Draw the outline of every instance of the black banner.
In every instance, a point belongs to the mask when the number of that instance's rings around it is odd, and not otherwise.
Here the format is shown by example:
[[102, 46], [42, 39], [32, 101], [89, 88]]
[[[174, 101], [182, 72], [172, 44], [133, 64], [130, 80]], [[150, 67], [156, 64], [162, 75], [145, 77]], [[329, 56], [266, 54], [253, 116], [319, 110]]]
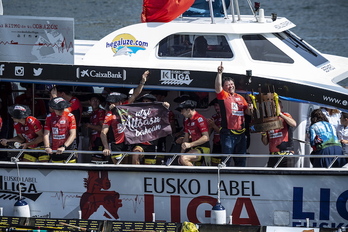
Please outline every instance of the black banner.
[[135, 144], [155, 140], [159, 138], [164, 137], [172, 133], [171, 127], [169, 121], [169, 110], [163, 106], [162, 101], [157, 103], [138, 103], [134, 104], [117, 106], [117, 111], [121, 119], [123, 126], [127, 145], [128, 144]]
[[[149, 68], [143, 67], [135, 68], [74, 65], [41, 64], [25, 63], [0, 62], [0, 81], [14, 81], [47, 84], [55, 84], [80, 85], [118, 87], [135, 87], [140, 83], [142, 73]], [[235, 81], [237, 91], [261, 92], [265, 93], [270, 92], [276, 92], [279, 96], [288, 98], [297, 99], [303, 102], [316, 103], [335, 107], [347, 111], [348, 105], [347, 91], [343, 88], [340, 90], [331, 90], [329, 86], [318, 86], [315, 82], [307, 80], [303, 77], [304, 82], [286, 81], [279, 78], [268, 78], [256, 76], [248, 77], [245, 75], [230, 73], [225, 73], [224, 76], [231, 76]], [[159, 68], [155, 69], [150, 69], [150, 74], [145, 87], [155, 89], [189, 91], [214, 92], [214, 87], [216, 72], [183, 70], [175, 70], [167, 68]]]

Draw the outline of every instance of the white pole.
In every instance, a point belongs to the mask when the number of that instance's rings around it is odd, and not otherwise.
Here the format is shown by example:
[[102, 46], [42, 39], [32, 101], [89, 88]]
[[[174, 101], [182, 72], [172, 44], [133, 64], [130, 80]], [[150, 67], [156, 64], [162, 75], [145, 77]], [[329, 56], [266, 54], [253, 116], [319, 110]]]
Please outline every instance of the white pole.
[[3, 15], [3, 7], [2, 0], [0, 0], [0, 15]]
[[225, 0], [221, 0], [222, 2], [223, 9], [224, 13], [224, 18], [227, 19], [228, 19], [228, 14], [227, 13]]
[[[3, 216], [3, 207], [0, 207], [0, 216]], [[2, 0], [0, 0], [0, 1], [1, 1]]]
[[215, 0], [205, 0], [209, 2], [209, 6], [211, 19], [211, 23], [214, 24], [215, 24], [214, 14], [213, 9], [213, 3], [211, 3]]

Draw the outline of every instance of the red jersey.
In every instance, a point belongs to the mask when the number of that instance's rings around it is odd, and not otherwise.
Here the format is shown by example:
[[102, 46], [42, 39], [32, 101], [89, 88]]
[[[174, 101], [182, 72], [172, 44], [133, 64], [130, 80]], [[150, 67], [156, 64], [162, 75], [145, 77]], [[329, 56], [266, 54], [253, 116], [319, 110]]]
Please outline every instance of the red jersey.
[[[221, 125], [224, 129], [225, 128], [232, 130], [240, 130], [244, 128], [244, 112], [246, 108], [247, 110], [248, 104], [244, 98], [244, 97], [236, 93], [232, 95], [227, 92], [223, 90], [221, 92], [217, 94], [217, 98], [219, 101], [219, 103], [221, 111], [221, 116], [222, 118]], [[220, 102], [222, 101], [223, 103]]]
[[205, 118], [200, 114], [197, 112], [190, 118], [186, 118], [184, 122], [184, 132], [192, 136], [191, 137], [192, 141], [195, 141], [202, 137], [203, 132], [208, 132], [208, 124], [206, 118]]
[[[219, 128], [221, 127], [221, 118], [220, 114], [214, 114], [212, 117], [213, 120], [216, 126]], [[221, 145], [220, 144], [220, 134], [218, 133], [214, 130], [213, 144]]]
[[63, 111], [63, 112], [62, 116], [61, 116], [54, 114], [49, 114], [46, 119], [46, 123], [44, 127], [44, 130], [46, 130], [50, 131], [51, 136], [52, 140], [52, 150], [57, 150], [68, 138], [70, 134], [70, 130], [72, 129], [76, 129], [76, 123], [75, 118], [73, 114], [66, 111]]
[[[277, 129], [268, 131], [269, 147], [269, 151], [272, 152], [277, 152], [281, 151], [277, 146], [281, 144], [283, 142], [288, 142], [290, 137], [289, 134], [289, 127], [288, 125], [283, 118], [279, 117], [282, 120], [283, 124], [283, 128], [281, 129]], [[291, 117], [291, 115], [287, 113], [282, 113], [285, 115], [289, 117]]]
[[80, 123], [82, 112], [82, 107], [81, 103], [78, 98], [74, 97], [72, 97], [69, 102], [70, 103], [70, 107], [67, 108], [70, 113], [74, 114], [77, 125], [81, 124]]
[[115, 115], [110, 111], [106, 113], [103, 125], [108, 125], [109, 127], [112, 131], [114, 136], [114, 140], [115, 144], [119, 144], [124, 142], [125, 140], [125, 136], [124, 131], [125, 127], [123, 125], [120, 120], [120, 117]]
[[[29, 116], [25, 119], [25, 125], [24, 125], [20, 123], [14, 123], [14, 128], [16, 131], [16, 133], [21, 135], [25, 138], [26, 142], [31, 142], [37, 138], [38, 137], [37, 132], [38, 132], [43, 129], [41, 122], [37, 119], [35, 117]], [[37, 147], [38, 144], [33, 144], [35, 145], [30, 145], [29, 148], [33, 148]]]
[[[90, 118], [90, 122], [91, 124], [97, 126], [95, 125], [100, 125], [100, 122], [104, 122], [105, 115], [105, 111], [102, 109], [98, 108], [91, 113]], [[100, 137], [100, 131], [92, 130], [91, 133], [90, 142], [93, 143], [96, 139], [96, 138]]]

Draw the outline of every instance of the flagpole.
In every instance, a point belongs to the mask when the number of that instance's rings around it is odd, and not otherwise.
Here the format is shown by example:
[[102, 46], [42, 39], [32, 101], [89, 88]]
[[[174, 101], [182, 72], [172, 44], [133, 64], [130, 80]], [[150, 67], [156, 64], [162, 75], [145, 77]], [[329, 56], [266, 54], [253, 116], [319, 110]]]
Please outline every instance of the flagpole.
[[224, 18], [227, 19], [228, 19], [228, 16], [226, 6], [225, 0], [221, 0], [222, 2], [223, 10], [224, 14]]
[[3, 15], [3, 7], [2, 0], [0, 0], [0, 15]]

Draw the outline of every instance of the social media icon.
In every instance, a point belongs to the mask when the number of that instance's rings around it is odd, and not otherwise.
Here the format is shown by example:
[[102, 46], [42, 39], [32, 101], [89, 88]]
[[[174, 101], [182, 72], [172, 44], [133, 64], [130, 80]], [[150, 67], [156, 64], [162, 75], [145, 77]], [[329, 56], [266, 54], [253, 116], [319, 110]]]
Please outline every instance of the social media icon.
[[2, 64], [0, 66], [0, 76], [4, 75], [3, 74], [4, 69], [5, 71], [5, 66], [6, 65]]
[[16, 66], [15, 69], [15, 76], [24, 76], [24, 67], [22, 66]]
[[33, 68], [33, 75], [36, 76], [40, 76], [42, 73], [43, 68], [39, 68], [37, 69]]

